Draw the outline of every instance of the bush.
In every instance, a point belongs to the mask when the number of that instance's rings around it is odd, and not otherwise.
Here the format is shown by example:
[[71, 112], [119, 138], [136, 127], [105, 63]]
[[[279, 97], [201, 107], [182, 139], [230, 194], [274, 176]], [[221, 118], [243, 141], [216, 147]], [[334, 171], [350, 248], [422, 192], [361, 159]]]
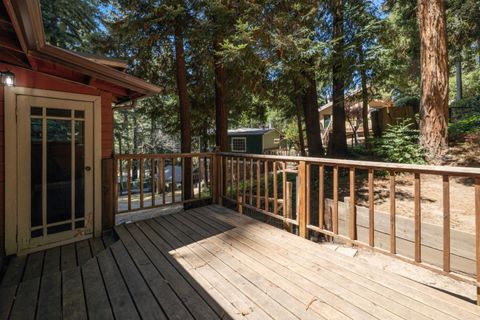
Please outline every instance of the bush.
[[449, 138], [458, 138], [468, 134], [480, 132], [480, 114], [475, 114], [463, 119], [449, 124]]
[[419, 97], [415, 96], [405, 96], [396, 100], [394, 104], [395, 107], [401, 107], [410, 106], [415, 110], [413, 111], [418, 112], [420, 104], [420, 100]]
[[480, 113], [480, 96], [477, 96], [473, 97], [467, 98], [452, 102], [450, 105], [450, 108], [468, 108]]
[[404, 120], [394, 125], [389, 125], [382, 137], [375, 140], [374, 149], [375, 154], [385, 160], [390, 162], [403, 163], [420, 164], [425, 163], [423, 150], [419, 144], [419, 131], [415, 129], [415, 125], [411, 119], [404, 119]]

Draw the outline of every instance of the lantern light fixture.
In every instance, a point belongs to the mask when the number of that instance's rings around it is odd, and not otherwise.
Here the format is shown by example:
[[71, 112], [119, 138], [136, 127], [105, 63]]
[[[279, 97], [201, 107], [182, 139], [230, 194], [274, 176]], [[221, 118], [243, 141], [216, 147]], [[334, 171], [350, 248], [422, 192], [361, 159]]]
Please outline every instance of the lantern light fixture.
[[3, 71], [5, 72], [0, 71], [1, 83], [4, 86], [12, 87], [15, 86], [16, 83], [15, 74], [9, 71]]

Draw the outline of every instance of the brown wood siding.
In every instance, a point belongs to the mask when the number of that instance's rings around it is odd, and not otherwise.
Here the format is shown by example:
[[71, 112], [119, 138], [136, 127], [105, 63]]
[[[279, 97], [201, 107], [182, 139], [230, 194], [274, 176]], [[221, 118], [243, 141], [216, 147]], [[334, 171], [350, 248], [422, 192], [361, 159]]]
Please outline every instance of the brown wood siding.
[[[102, 120], [102, 158], [109, 158], [112, 156], [113, 144], [113, 112], [111, 106], [113, 98], [111, 93], [101, 91], [94, 87], [87, 85], [66, 80], [56, 77], [6, 64], [0, 63], [0, 70], [4, 70], [8, 69], [16, 75], [16, 87], [23, 87], [66, 92], [91, 95], [99, 95], [102, 99], [101, 110]], [[4, 155], [5, 151], [4, 146], [4, 88], [0, 85], [0, 265], [4, 255], [5, 225], [5, 213], [4, 198], [5, 194], [4, 171]]]
[[4, 90], [3, 86], [0, 86], [0, 267], [2, 263], [2, 257], [4, 256], [5, 238], [5, 214], [4, 216], [5, 209], [4, 196], [5, 198], [4, 173], [5, 169], [4, 168]]
[[113, 155], [113, 116], [112, 101], [113, 97], [111, 93], [105, 92], [101, 92], [101, 107], [102, 129], [102, 159], [111, 158]]

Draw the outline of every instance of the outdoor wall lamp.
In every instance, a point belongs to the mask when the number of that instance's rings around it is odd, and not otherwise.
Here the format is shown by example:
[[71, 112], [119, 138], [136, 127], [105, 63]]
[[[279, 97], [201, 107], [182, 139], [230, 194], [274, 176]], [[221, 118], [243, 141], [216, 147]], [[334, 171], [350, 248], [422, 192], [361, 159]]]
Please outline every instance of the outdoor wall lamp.
[[15, 74], [9, 71], [4, 71], [6, 72], [0, 72], [1, 80], [1, 84], [4, 86], [12, 87], [15, 86], [16, 83]]

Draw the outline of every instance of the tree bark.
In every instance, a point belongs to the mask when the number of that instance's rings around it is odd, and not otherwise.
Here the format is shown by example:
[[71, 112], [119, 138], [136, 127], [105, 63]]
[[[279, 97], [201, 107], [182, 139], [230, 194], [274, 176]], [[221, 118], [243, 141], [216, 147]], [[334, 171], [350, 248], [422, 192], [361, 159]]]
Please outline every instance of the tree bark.
[[333, 128], [330, 146], [328, 151], [330, 156], [335, 157], [345, 157], [348, 151], [346, 137], [346, 128], [345, 124], [346, 118], [344, 104], [344, 72], [343, 68], [344, 60], [344, 42], [343, 38], [344, 34], [343, 21], [343, 0], [333, 0], [332, 10], [333, 18], [333, 32], [332, 37], [335, 41], [333, 46], [334, 54], [332, 73], [333, 75], [333, 104], [332, 108], [333, 122]]
[[442, 156], [446, 150], [448, 143], [448, 64], [446, 22], [445, 5], [443, 0], [417, 0], [417, 15], [420, 33], [421, 47], [421, 90], [420, 123], [420, 131], [421, 143], [425, 149], [427, 160], [436, 163], [440, 162]]
[[[178, 95], [179, 99], [180, 119], [181, 145], [181, 153], [191, 153], [191, 135], [190, 112], [190, 105], [187, 88], [187, 73], [184, 52], [184, 47], [183, 36], [181, 28], [181, 22], [177, 21], [175, 25], [174, 36], [176, 65], [177, 85]], [[190, 176], [192, 173], [190, 164], [191, 160], [187, 158], [185, 161], [185, 168], [183, 168], [184, 186], [184, 200], [192, 199], [192, 188]]]
[[302, 115], [302, 97], [300, 93], [296, 91], [295, 96], [295, 101], [296, 113], [298, 130], [300, 151], [301, 156], [306, 156], [305, 149], [305, 144], [303, 130], [301, 115]]
[[214, 60], [215, 68], [214, 66], [215, 78], [215, 93], [216, 115], [216, 146], [219, 147], [220, 151], [224, 152], [228, 151], [228, 118], [227, 95], [227, 75], [225, 66], [221, 60], [219, 54], [221, 47], [221, 39], [217, 38], [214, 42]]
[[462, 75], [462, 63], [461, 58], [457, 58], [455, 62], [455, 66], [456, 84], [456, 99], [457, 101], [462, 99], [463, 97]]
[[358, 47], [359, 61], [361, 66], [360, 73], [361, 77], [362, 97], [362, 121], [364, 134], [365, 144], [366, 147], [369, 148], [369, 137], [370, 135], [368, 121], [368, 112], [369, 107], [368, 103], [369, 101], [368, 92], [367, 77], [365, 65], [365, 59], [363, 49], [360, 43]]
[[324, 156], [322, 142], [321, 140], [320, 125], [318, 108], [317, 93], [315, 75], [312, 73], [305, 73], [308, 82], [308, 86], [305, 92], [303, 101], [306, 132], [307, 136], [308, 154], [311, 157], [320, 157]]

